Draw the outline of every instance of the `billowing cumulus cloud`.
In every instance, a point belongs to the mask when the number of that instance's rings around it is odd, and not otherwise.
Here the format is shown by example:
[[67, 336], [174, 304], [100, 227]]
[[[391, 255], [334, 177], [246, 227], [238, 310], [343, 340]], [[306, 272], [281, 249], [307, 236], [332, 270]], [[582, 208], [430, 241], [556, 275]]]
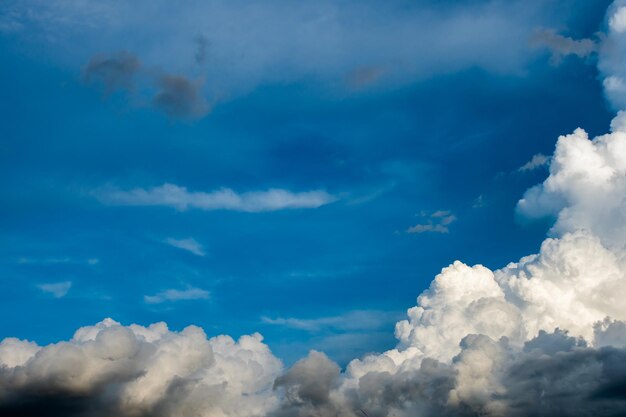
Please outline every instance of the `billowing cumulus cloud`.
[[304, 208], [317, 208], [332, 202], [337, 199], [325, 191], [319, 190], [296, 193], [281, 189], [270, 189], [266, 191], [255, 191], [238, 193], [228, 188], [224, 188], [210, 192], [192, 192], [183, 187], [168, 183], [148, 189], [137, 188], [126, 191], [110, 187], [96, 191], [97, 198], [105, 204], [127, 206], [167, 206], [182, 210], [193, 208], [204, 210], [228, 210], [248, 212], [257, 212]]
[[[134, 325], [124, 327], [110, 320], [78, 330], [71, 340], [43, 347], [10, 337], [0, 343], [0, 410], [3, 414], [96, 416], [100, 415], [324, 417], [339, 416], [401, 417], [418, 416], [619, 416], [626, 413], [626, 259], [623, 215], [626, 211], [626, 125], [622, 113], [613, 121], [611, 133], [590, 139], [582, 129], [558, 139], [547, 180], [529, 191], [519, 203], [519, 212], [526, 215], [553, 214], [557, 220], [550, 237], [543, 242], [539, 251], [495, 271], [480, 265], [470, 266], [458, 261], [443, 269], [395, 328], [398, 345], [390, 350], [351, 361], [344, 372], [322, 352], [314, 351], [285, 371], [258, 335], [244, 336], [237, 343], [226, 335], [208, 339], [202, 330], [192, 326], [174, 333], [161, 323], [146, 327]], [[331, 318], [318, 322], [289, 319], [265, 319], [272, 323], [310, 328], [321, 325], [350, 327]], [[155, 294], [160, 300], [184, 298], [184, 291]], [[427, 214], [429, 219], [445, 219], [452, 214], [444, 211]], [[345, 315], [344, 321], [358, 321], [358, 315]]]
[[[457, 261], [442, 269], [395, 329], [398, 346], [380, 354], [372, 354], [350, 361], [344, 372], [323, 353], [314, 351], [286, 371], [257, 334], [234, 340], [226, 335], [208, 338], [200, 328], [190, 326], [179, 332], [170, 331], [165, 324], [123, 326], [110, 319], [78, 330], [71, 340], [44, 346], [11, 337], [0, 342], [0, 415], [122, 416], [316, 417], [503, 416], [621, 416], [626, 414], [626, 267], [626, 114], [621, 113], [612, 121], [611, 132], [591, 139], [582, 128], [558, 139], [546, 180], [527, 191], [518, 204], [518, 214], [525, 217], [554, 216], [555, 223], [539, 251], [496, 270]], [[190, 208], [252, 211], [319, 206], [333, 199], [323, 192], [293, 193], [282, 190], [238, 194], [230, 190], [191, 193], [184, 188], [168, 184], [150, 189], [110, 190], [99, 195], [104, 203], [123, 205], [161, 205], [184, 209]], [[609, 35], [601, 50], [601, 72], [620, 81], [619, 44], [610, 52], [611, 43], [623, 43], [617, 35], [624, 32], [622, 0], [615, 3], [608, 15]], [[421, 224], [446, 226], [455, 220], [450, 212], [426, 214]], [[314, 326], [321, 323], [272, 319], [286, 325]], [[154, 296], [180, 296], [182, 292], [165, 292]], [[332, 318], [324, 324], [338, 326]]]
[[277, 400], [272, 392], [273, 381], [281, 371], [281, 362], [273, 356], [259, 335], [243, 336], [237, 342], [225, 335], [209, 339], [200, 328], [190, 326], [179, 332], [170, 331], [163, 322], [146, 327], [135, 325], [126, 327], [108, 319], [95, 325], [79, 329], [71, 340], [42, 347], [30, 342], [7, 338], [0, 343], [0, 415], [77, 416], [137, 416], [203, 415], [242, 416], [263, 415], [266, 411], [275, 408]]

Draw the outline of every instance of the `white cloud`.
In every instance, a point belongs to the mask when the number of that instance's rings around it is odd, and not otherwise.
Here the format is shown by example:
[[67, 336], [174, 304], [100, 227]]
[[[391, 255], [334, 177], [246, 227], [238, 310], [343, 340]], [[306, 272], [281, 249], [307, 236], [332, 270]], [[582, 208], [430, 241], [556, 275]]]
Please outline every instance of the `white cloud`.
[[626, 84], [624, 81], [626, 78], [626, 42], [623, 41], [623, 36], [626, 29], [626, 1], [622, 0], [615, 0], [607, 12], [608, 27], [608, 31], [599, 51], [598, 68], [603, 79], [603, 85], [606, 96], [612, 106], [616, 109], [626, 109]]
[[[170, 331], [163, 322], [144, 327], [138, 325], [122, 326], [109, 318], [98, 324], [78, 329], [71, 340], [42, 347], [32, 343], [8, 338], [0, 343], [0, 409], [14, 398], [29, 400], [28, 395], [44, 386], [59, 397], [58, 401], [47, 406], [42, 404], [37, 415], [64, 415], [69, 408], [78, 415], [92, 415], [94, 408], [104, 415], [128, 416], [141, 415], [185, 416], [202, 414], [229, 417], [251, 417], [261, 415], [274, 408], [277, 401], [272, 392], [272, 385], [282, 368], [281, 362], [273, 356], [258, 334], [243, 336], [237, 341], [227, 336], [219, 336], [209, 339], [201, 328], [190, 326], [179, 332]], [[79, 404], [71, 402], [77, 395], [84, 400]], [[30, 404], [37, 406], [42, 399], [32, 398]]]
[[276, 318], [262, 317], [261, 319], [263, 323], [282, 326], [314, 332], [330, 329], [349, 331], [354, 330], [374, 330], [379, 329], [393, 321], [398, 316], [397, 313], [372, 310], [356, 310], [341, 315], [335, 316], [312, 318], [284, 318], [280, 317]]
[[144, 295], [144, 302], [151, 304], [156, 304], [170, 301], [193, 300], [206, 299], [210, 299], [210, 292], [199, 288], [190, 287], [184, 290], [172, 289], [168, 289], [153, 295]]
[[189, 252], [198, 256], [205, 256], [205, 252], [203, 246], [193, 238], [177, 239], [171, 238], [166, 239], [166, 243], [172, 246]]
[[255, 191], [238, 193], [228, 188], [224, 188], [209, 192], [192, 192], [183, 187], [168, 183], [148, 189], [138, 188], [124, 191], [113, 187], [109, 187], [98, 190], [95, 194], [100, 201], [108, 205], [131, 206], [163, 206], [172, 207], [182, 211], [192, 208], [203, 210], [228, 210], [248, 212], [258, 212], [305, 208], [317, 208], [335, 201], [335, 197], [322, 190], [318, 190], [303, 192], [293, 192], [281, 189], [270, 189], [266, 191]]
[[532, 171], [538, 168], [548, 166], [551, 159], [545, 155], [539, 153], [532, 156], [530, 161], [527, 162], [518, 169], [518, 171], [523, 172]]
[[72, 286], [72, 281], [65, 281], [63, 282], [51, 283], [47, 283], [38, 285], [38, 288], [42, 291], [51, 294], [56, 298], [61, 298], [65, 296], [69, 291]]
[[[621, 33], [626, 31], [626, 7], [622, 6], [617, 8], [614, 12], [609, 18], [609, 26], [611, 30], [617, 33]], [[617, 3], [619, 2], [614, 2]]]
[[416, 234], [428, 232], [441, 233], [449, 233], [449, 229], [448, 226], [457, 220], [457, 217], [448, 210], [439, 210], [429, 214], [425, 212], [420, 213], [420, 217], [426, 218], [426, 222], [409, 227], [405, 232], [411, 234]]

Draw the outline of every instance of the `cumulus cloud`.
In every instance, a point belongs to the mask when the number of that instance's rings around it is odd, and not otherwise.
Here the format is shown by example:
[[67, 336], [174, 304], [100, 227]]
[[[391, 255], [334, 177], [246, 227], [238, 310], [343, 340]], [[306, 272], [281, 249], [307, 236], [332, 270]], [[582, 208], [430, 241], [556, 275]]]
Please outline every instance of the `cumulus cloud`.
[[193, 238], [178, 239], [172, 238], [167, 238], [165, 242], [169, 245], [174, 247], [180, 249], [187, 251], [198, 256], [205, 256], [205, 252], [203, 246]]
[[98, 190], [95, 194], [98, 199], [105, 204], [127, 206], [166, 206], [175, 208], [182, 211], [192, 208], [204, 210], [228, 210], [248, 212], [258, 212], [305, 208], [317, 208], [332, 202], [337, 199], [325, 191], [319, 190], [295, 193], [287, 190], [279, 189], [270, 189], [266, 191], [256, 191], [237, 193], [231, 189], [225, 188], [210, 192], [191, 192], [184, 187], [166, 183], [161, 186], [155, 187], [149, 189], [137, 188], [126, 191], [111, 187]]
[[170, 331], [164, 323], [157, 323], [146, 327], [135, 325], [125, 326], [108, 319], [100, 323], [77, 330], [71, 340], [42, 347], [30, 342], [6, 339], [0, 343], [0, 415], [75, 416], [135, 416], [139, 415], [166, 416], [218, 415], [239, 417], [264, 415], [266, 411], [275, 407], [276, 399], [272, 393], [273, 382], [283, 368], [281, 362], [273, 356], [258, 334], [243, 336], [237, 341], [227, 336], [219, 336], [209, 339], [200, 328], [191, 325], [179, 332]]
[[56, 298], [61, 298], [65, 296], [69, 291], [72, 285], [72, 281], [63, 281], [65, 282], [47, 283], [38, 285], [38, 288], [42, 291], [48, 293], [52, 295]]
[[[544, 241], [538, 253], [526, 256], [497, 270], [458, 261], [443, 269], [395, 328], [397, 347], [380, 354], [372, 354], [350, 361], [344, 372], [322, 352], [313, 351], [283, 374], [280, 361], [273, 356], [259, 335], [243, 336], [237, 343], [226, 335], [208, 339], [202, 330], [192, 326], [174, 333], [162, 323], [149, 326], [122, 326], [110, 320], [78, 330], [71, 340], [42, 347], [31, 342], [8, 338], [0, 343], [0, 414], [90, 416], [105, 415], [134, 416], [138, 415], [175, 416], [212, 415], [246, 417], [314, 417], [505, 416], [618, 416], [626, 413], [626, 260], [625, 223], [626, 201], [626, 121], [622, 113], [612, 122], [612, 132], [592, 139], [581, 129], [558, 139], [547, 180], [529, 191], [518, 204], [523, 214], [553, 214], [557, 219], [550, 238]], [[266, 323], [296, 327], [311, 331], [321, 328], [354, 328], [370, 314], [357, 313], [319, 319], [265, 318]], [[186, 290], [168, 290], [147, 298], [146, 302], [187, 299], [206, 293], [190, 287]], [[434, 224], [452, 223], [449, 210], [422, 214]]]
[[210, 292], [199, 288], [190, 287], [184, 290], [170, 289], [165, 290], [154, 295], [148, 295], [144, 296], [145, 303], [156, 304], [171, 301], [191, 300], [210, 299]]
[[406, 231], [406, 233], [413, 234], [417, 234], [426, 232], [443, 233], [449, 233], [449, 225], [456, 221], [457, 217], [448, 210], [440, 210], [429, 214], [425, 212], [420, 213], [419, 216], [426, 219], [426, 223], [422, 223], [409, 227]]

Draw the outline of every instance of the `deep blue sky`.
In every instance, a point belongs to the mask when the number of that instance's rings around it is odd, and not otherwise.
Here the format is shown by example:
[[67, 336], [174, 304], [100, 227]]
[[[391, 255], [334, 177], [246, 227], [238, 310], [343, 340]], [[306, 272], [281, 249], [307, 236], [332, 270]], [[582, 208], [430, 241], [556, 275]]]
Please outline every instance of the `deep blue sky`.
[[[76, 328], [111, 317], [126, 324], [165, 321], [175, 330], [192, 323], [203, 327], [209, 335], [261, 332], [277, 355], [289, 363], [315, 347], [341, 362], [369, 351], [378, 351], [394, 346], [393, 325], [442, 268], [457, 259], [497, 268], [537, 250], [549, 222], [524, 224], [515, 218], [515, 204], [525, 190], [546, 176], [546, 168], [517, 171], [536, 154], [551, 154], [556, 138], [581, 126], [593, 135], [605, 132], [612, 116], [603, 96], [592, 57], [550, 60], [550, 51], [530, 42], [535, 30], [547, 27], [574, 38], [591, 36], [601, 29], [608, 1], [470, 1], [362, 3], [350, 1], [302, 6], [282, 1], [238, 9], [235, 3], [191, 2], [184, 7], [163, 2], [137, 2], [133, 8], [108, 0], [99, 8], [75, 11], [67, 5], [26, 0], [0, 7], [0, 281], [0, 337], [13, 336], [45, 343], [69, 337]], [[101, 197], [103, 190], [151, 189], [166, 183], [205, 193], [226, 187], [240, 193], [278, 188], [294, 193], [323, 190], [335, 199], [322, 206], [260, 212], [121, 205]], [[156, 101], [164, 74], [177, 74], [195, 82], [206, 110], [175, 115]], [[125, 50], [141, 63], [133, 85], [109, 91], [102, 79], [90, 80], [86, 73], [93, 60], [117, 55]], [[451, 215], [446, 232], [405, 233], [416, 224], [435, 224]], [[169, 244], [192, 238], [202, 247], [202, 256]], [[168, 290], [190, 293], [188, 300], [168, 299]], [[222, 26], [214, 30], [210, 20], [221, 18]], [[144, 298], [161, 294], [157, 304]], [[212, 16], [203, 27], [202, 15]]]

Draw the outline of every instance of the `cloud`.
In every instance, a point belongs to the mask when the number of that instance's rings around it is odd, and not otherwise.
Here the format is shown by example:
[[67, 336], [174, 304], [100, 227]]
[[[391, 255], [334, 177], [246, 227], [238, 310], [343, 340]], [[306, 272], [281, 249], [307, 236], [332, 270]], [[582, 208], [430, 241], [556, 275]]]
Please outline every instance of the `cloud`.
[[626, 2], [622, 0], [615, 0], [607, 12], [608, 31], [599, 51], [598, 68], [600, 72], [606, 96], [612, 107], [618, 110], [626, 109], [626, 100], [625, 96], [626, 88], [624, 81], [626, 78], [626, 66], [625, 62], [626, 52], [626, 43], [622, 41], [626, 18]]
[[543, 183], [528, 190], [517, 206], [518, 213], [531, 218], [545, 216], [555, 216], [557, 220], [551, 231], [555, 236], [578, 230], [585, 230], [600, 238], [604, 245], [622, 247], [626, 244], [626, 204], [624, 200], [626, 193], [626, 130], [620, 130], [626, 128], [626, 113], [620, 112], [612, 123], [613, 132], [590, 140], [585, 130], [577, 129], [571, 134], [559, 137], [550, 168], [550, 175]]
[[335, 197], [322, 190], [295, 193], [281, 189], [270, 189], [266, 191], [257, 191], [238, 193], [228, 188], [224, 188], [210, 192], [191, 192], [184, 187], [166, 183], [164, 185], [147, 189], [137, 188], [126, 191], [111, 187], [98, 190], [95, 194], [100, 201], [109, 205], [134, 206], [163, 206], [172, 207], [182, 211], [192, 208], [203, 210], [227, 210], [249, 212], [258, 212], [305, 208], [317, 208], [335, 201]]
[[518, 169], [519, 172], [525, 172], [532, 171], [538, 168], [544, 167], [550, 164], [550, 158], [540, 153], [533, 155], [530, 161], [527, 162]]
[[[350, 89], [374, 82], [393, 88], [440, 74], [479, 68], [499, 74], [520, 74], [529, 60], [528, 47], [519, 39], [529, 39], [535, 27], [561, 23], [577, 13], [577, 7], [547, 7], [543, 1], [482, 1], [459, 4], [424, 1], [407, 6], [402, 2], [387, 2], [383, 5], [352, 0], [343, 2], [321, 1], [286, 6], [280, 1], [245, 4], [222, 1], [206, 2], [194, 1], [182, 8], [164, 0], [121, 2], [111, 0], [72, 2], [54, 2], [38, 0], [8, 1], [0, 3], [0, 30], [4, 27], [14, 32], [13, 36], [49, 47], [49, 55], [62, 63], [81, 61], [95, 50], [111, 50], [134, 46], [148, 68], [162, 68], [166, 74], [197, 74], [198, 64], [207, 58], [199, 38], [210, 44], [211, 64], [202, 68], [206, 92], [223, 91], [230, 96], [246, 94], [260, 85], [297, 82], [311, 77], [333, 86], [340, 84]], [[380, 78], [380, 68], [385, 70], [384, 80]], [[346, 73], [350, 82], [345, 83]]]
[[434, 211], [430, 216], [427, 212], [420, 213], [420, 217], [424, 217], [427, 218], [427, 223], [418, 224], [410, 227], [405, 232], [411, 234], [416, 234], [428, 232], [441, 233], [449, 233], [449, 229], [448, 226], [457, 220], [457, 217], [449, 211], [445, 210]]
[[0, 415], [75, 416], [133, 416], [140, 415], [163, 416], [189, 416], [198, 414], [240, 417], [261, 415], [275, 406], [276, 401], [272, 393], [273, 382], [283, 368], [281, 362], [273, 356], [258, 334], [243, 336], [237, 341], [227, 336], [219, 336], [208, 339], [202, 329], [191, 325], [179, 332], [170, 331], [164, 323], [158, 323], [145, 327], [136, 325], [122, 326], [109, 318], [96, 325], [80, 328], [69, 341], [41, 347], [29, 342], [7, 339], [0, 343]]
[[359, 330], [377, 330], [394, 321], [397, 317], [397, 313], [372, 310], [356, 310], [338, 316], [322, 317], [309, 319], [297, 318], [270, 318], [265, 316], [261, 318], [263, 323], [282, 326], [314, 332], [318, 332], [322, 330], [329, 329], [348, 331]]
[[157, 85], [157, 91], [153, 99], [153, 106], [163, 112], [170, 117], [180, 119], [197, 119], [203, 117], [210, 111], [210, 107], [202, 93], [202, 82], [198, 80], [192, 80], [180, 75], [166, 75], [160, 76]]
[[577, 40], [558, 34], [553, 30], [549, 29], [544, 29], [536, 32], [531, 39], [532, 43], [537, 46], [546, 46], [552, 53], [551, 61], [555, 64], [559, 64], [563, 57], [570, 55], [575, 55], [581, 58], [587, 57], [598, 50], [598, 46], [594, 40], [590, 39], [581, 39]]
[[[558, 221], [538, 252], [496, 270], [457, 261], [442, 269], [395, 328], [396, 348], [350, 361], [344, 372], [322, 352], [313, 351], [285, 372], [258, 335], [244, 336], [237, 342], [226, 335], [208, 339], [201, 329], [191, 326], [179, 332], [169, 331], [163, 322], [147, 327], [133, 325], [126, 327], [109, 320], [79, 329], [71, 340], [41, 347], [31, 342], [11, 338], [0, 341], [0, 414], [89, 416], [108, 415], [126, 416], [141, 415], [170, 416], [211, 415], [242, 417], [370, 416], [375, 417], [446, 416], [617, 416], [625, 414], [626, 358], [626, 229], [626, 116], [619, 114], [612, 123], [612, 132], [590, 140], [582, 129], [558, 139], [547, 180], [530, 190], [519, 203], [520, 211], [537, 214], [549, 208]], [[320, 329], [366, 329], [371, 312], [354, 312], [340, 316], [314, 319], [264, 319], [269, 324], [297, 327], [311, 332]], [[145, 299], [149, 302], [193, 298], [204, 291], [190, 287], [186, 290], [168, 290]], [[434, 225], [453, 221], [449, 210], [420, 214]]]
[[176, 248], [182, 249], [187, 251], [198, 256], [205, 256], [205, 252], [203, 246], [193, 238], [179, 239], [169, 238], [166, 239], [166, 243]]
[[149, 304], [157, 304], [172, 301], [201, 300], [210, 298], [210, 292], [199, 288], [190, 287], [184, 290], [168, 289], [153, 295], [148, 295], [144, 296], [144, 301]]
[[134, 55], [126, 51], [122, 51], [115, 54], [109, 55], [99, 55], [92, 57], [83, 70], [83, 77], [87, 83], [98, 83], [102, 85], [107, 93], [111, 93], [115, 91], [124, 90], [128, 91], [133, 89], [136, 76], [141, 67], [139, 59]]
[[62, 282], [41, 284], [37, 287], [42, 291], [51, 294], [56, 298], [61, 298], [65, 296], [69, 291], [72, 286], [72, 281], [66, 281]]

